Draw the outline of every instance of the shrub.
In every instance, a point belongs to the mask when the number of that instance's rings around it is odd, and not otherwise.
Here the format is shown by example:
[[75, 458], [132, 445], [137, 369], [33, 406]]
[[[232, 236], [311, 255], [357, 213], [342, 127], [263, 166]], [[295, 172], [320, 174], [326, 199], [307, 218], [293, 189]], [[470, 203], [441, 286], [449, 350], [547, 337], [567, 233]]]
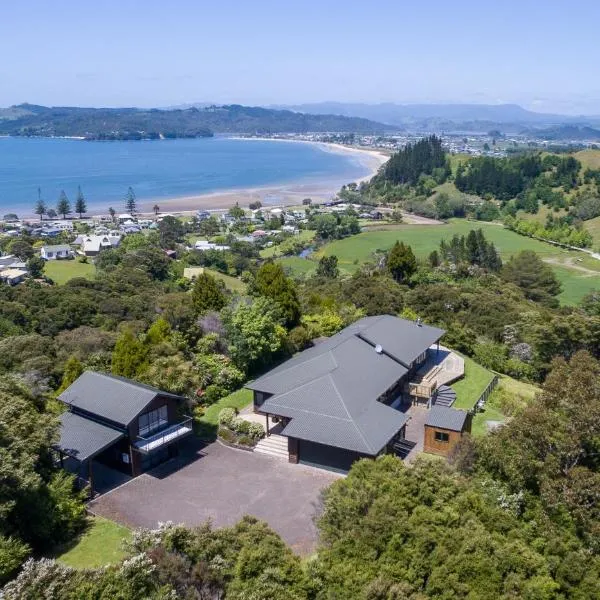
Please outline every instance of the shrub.
[[233, 422], [231, 428], [234, 431], [239, 434], [248, 434], [249, 432], [251, 423], [250, 422], [240, 418], [236, 418]]
[[238, 437], [237, 442], [238, 444], [246, 446], [253, 446], [255, 442], [254, 439], [249, 436], [245, 435]]
[[235, 409], [230, 407], [226, 407], [220, 411], [218, 419], [220, 424], [233, 430], [233, 425], [237, 415]]
[[226, 442], [231, 443], [235, 443], [237, 438], [234, 432], [225, 427], [221, 427], [218, 431], [218, 436]]
[[257, 423], [249, 423], [248, 435], [255, 440], [261, 439], [265, 434], [264, 428], [261, 424]]

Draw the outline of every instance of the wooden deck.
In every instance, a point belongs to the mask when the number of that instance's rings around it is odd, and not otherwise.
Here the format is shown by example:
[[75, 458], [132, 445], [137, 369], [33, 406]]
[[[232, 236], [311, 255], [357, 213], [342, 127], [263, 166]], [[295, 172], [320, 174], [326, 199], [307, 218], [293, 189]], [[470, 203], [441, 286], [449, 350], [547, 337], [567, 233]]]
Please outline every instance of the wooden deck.
[[439, 386], [449, 384], [464, 376], [464, 359], [454, 352], [440, 345], [439, 352], [436, 347], [429, 348], [427, 359], [423, 366], [418, 370], [413, 380], [407, 385], [407, 392], [412, 396], [416, 396], [422, 398], [429, 398]]

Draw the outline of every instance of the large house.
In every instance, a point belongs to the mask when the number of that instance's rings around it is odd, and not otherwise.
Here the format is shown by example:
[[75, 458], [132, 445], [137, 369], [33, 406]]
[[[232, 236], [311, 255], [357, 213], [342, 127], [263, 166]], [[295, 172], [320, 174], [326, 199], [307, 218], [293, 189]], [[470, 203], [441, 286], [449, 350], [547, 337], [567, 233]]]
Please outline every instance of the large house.
[[60, 442], [55, 447], [60, 456], [61, 464], [84, 479], [88, 480], [93, 492], [94, 487], [92, 462], [96, 461], [131, 476], [135, 476], [178, 454], [178, 441], [192, 433], [192, 419], [181, 414], [187, 399], [125, 378], [90, 371], [86, 371], [58, 397], [68, 408], [61, 416]]
[[121, 235], [84, 235], [75, 240], [75, 244], [80, 244], [81, 250], [85, 256], [92, 257], [97, 256], [100, 252], [104, 250], [118, 247], [121, 240]]
[[[332, 337], [295, 356], [248, 385], [253, 392], [254, 411], [266, 416], [267, 433], [275, 432], [287, 438], [288, 460], [341, 471], [347, 471], [355, 460], [362, 457], [374, 457], [383, 453], [400, 452], [404, 441], [408, 407], [417, 404], [430, 408], [438, 403], [447, 407], [453, 403], [453, 390], [438, 382], [455, 380], [461, 374], [443, 370], [455, 356], [446, 349], [440, 349], [439, 341], [445, 331], [420, 323], [386, 315], [363, 318]], [[278, 424], [270, 428], [269, 420]]]
[[40, 255], [42, 259], [49, 260], [53, 260], [68, 259], [74, 257], [75, 253], [68, 244], [63, 244], [61, 245], [45, 245], [40, 248]]

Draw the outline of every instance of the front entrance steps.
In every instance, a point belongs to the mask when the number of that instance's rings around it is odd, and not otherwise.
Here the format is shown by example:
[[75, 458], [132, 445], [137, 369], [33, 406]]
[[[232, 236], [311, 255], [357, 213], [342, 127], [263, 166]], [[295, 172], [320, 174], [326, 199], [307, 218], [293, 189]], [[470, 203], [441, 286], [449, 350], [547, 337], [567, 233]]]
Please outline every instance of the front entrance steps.
[[272, 434], [267, 437], [262, 438], [256, 445], [254, 448], [254, 452], [268, 455], [283, 460], [288, 460], [288, 441], [287, 437], [275, 434]]

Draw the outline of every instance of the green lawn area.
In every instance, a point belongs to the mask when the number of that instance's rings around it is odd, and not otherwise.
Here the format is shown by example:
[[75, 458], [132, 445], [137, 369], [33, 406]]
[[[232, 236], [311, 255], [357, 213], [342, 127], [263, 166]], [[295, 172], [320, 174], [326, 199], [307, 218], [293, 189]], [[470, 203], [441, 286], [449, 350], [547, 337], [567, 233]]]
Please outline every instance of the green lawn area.
[[596, 217], [596, 218], [585, 221], [583, 225], [586, 230], [592, 235], [593, 241], [593, 249], [596, 250], [600, 249], [600, 217]]
[[[488, 239], [495, 244], [503, 259], [507, 260], [521, 250], [529, 249], [535, 251], [541, 258], [561, 265], [551, 264], [564, 284], [564, 290], [559, 297], [564, 304], [575, 304], [591, 289], [600, 288], [600, 261], [594, 260], [579, 252], [565, 250], [537, 240], [523, 236], [504, 228], [498, 224], [460, 219], [452, 219], [447, 225], [400, 225], [384, 231], [369, 231], [325, 245], [311, 257], [317, 260], [321, 255], [337, 255], [340, 270], [347, 273], [352, 273], [364, 262], [371, 260], [375, 251], [388, 249], [398, 240], [409, 244], [417, 256], [424, 259], [435, 249], [439, 248], [439, 242], [443, 239], [449, 240], [454, 234], [465, 235], [472, 229], [481, 228]], [[597, 276], [575, 269], [573, 263], [574, 259], [584, 257], [581, 264], [590, 269], [598, 272]], [[293, 265], [295, 269], [299, 269], [299, 265]], [[304, 270], [309, 270], [305, 265]]]
[[299, 241], [304, 242], [308, 242], [314, 239], [316, 232], [312, 230], [300, 230], [298, 234], [286, 239], [282, 244], [275, 245], [263, 249], [259, 252], [262, 258], [272, 258], [285, 254], [286, 248], [293, 243]]
[[468, 357], [464, 356], [465, 370], [465, 376], [460, 380], [450, 385], [457, 394], [457, 399], [453, 406], [454, 408], [470, 410], [473, 407], [487, 386], [494, 377], [494, 373], [486, 369]]
[[82, 277], [88, 279], [92, 279], [95, 274], [95, 266], [90, 263], [82, 263], [75, 259], [73, 260], [51, 260], [46, 262], [44, 270], [44, 274], [53, 280], [57, 285], [63, 285], [71, 279], [78, 277]]
[[475, 415], [472, 422], [472, 435], [476, 436], [480, 436], [484, 435], [488, 432], [487, 421], [498, 421], [503, 422], [508, 418], [502, 411], [501, 400], [503, 394], [509, 395], [517, 405], [524, 406], [534, 398], [535, 394], [539, 392], [539, 388], [533, 385], [518, 381], [507, 376], [501, 376], [497, 388], [490, 396], [487, 401], [483, 410]]
[[231, 407], [240, 410], [252, 402], [253, 398], [253, 392], [247, 388], [242, 388], [223, 398], [216, 403], [208, 407], [205, 411], [203, 415], [197, 418], [197, 433], [203, 439], [212, 440], [216, 438], [218, 419], [219, 414], [222, 409], [226, 407]]
[[205, 269], [205, 272], [220, 280], [224, 282], [226, 287], [230, 290], [242, 294], [246, 292], [247, 288], [246, 284], [239, 279], [222, 273], [218, 271], [210, 269]]
[[122, 542], [130, 537], [132, 531], [107, 519], [99, 517], [91, 517], [87, 528], [81, 536], [67, 549], [57, 554], [55, 558], [66, 565], [76, 568], [95, 568], [116, 563], [123, 559], [126, 554], [122, 546]]
[[316, 270], [317, 265], [315, 261], [309, 259], [297, 257], [285, 257], [277, 259], [277, 262], [282, 265], [285, 271], [288, 271], [292, 276], [297, 277], [305, 276], [310, 274]]

